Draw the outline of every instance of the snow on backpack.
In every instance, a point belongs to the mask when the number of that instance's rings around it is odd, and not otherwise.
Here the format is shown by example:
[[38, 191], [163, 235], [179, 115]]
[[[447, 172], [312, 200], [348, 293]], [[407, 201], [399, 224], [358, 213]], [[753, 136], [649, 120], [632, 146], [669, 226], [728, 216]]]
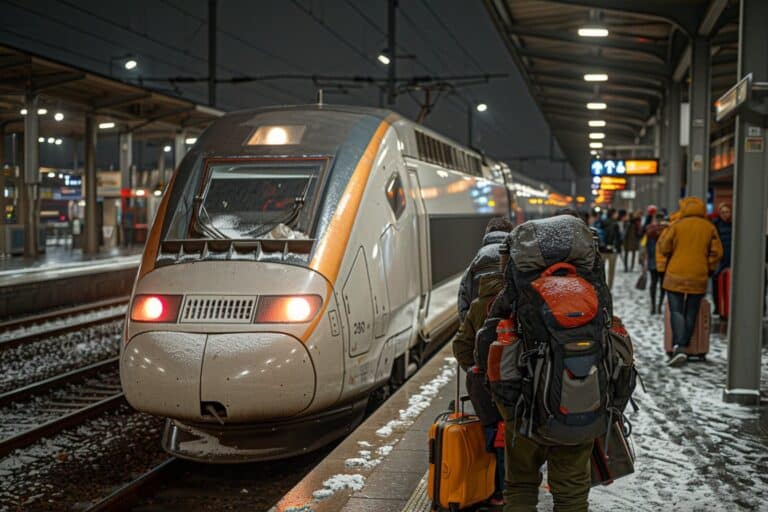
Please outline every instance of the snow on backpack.
[[546, 443], [564, 445], [584, 443], [603, 435], [612, 421], [620, 418], [634, 388], [635, 373], [630, 340], [623, 327], [617, 335], [612, 334], [612, 305], [593, 234], [581, 220], [569, 216], [558, 217], [528, 222], [515, 229], [508, 238], [510, 261], [505, 272], [506, 286], [502, 299], [494, 302], [508, 305], [507, 311], [494, 310], [497, 337], [488, 347], [487, 376], [493, 397], [507, 422], [521, 420], [522, 433]]

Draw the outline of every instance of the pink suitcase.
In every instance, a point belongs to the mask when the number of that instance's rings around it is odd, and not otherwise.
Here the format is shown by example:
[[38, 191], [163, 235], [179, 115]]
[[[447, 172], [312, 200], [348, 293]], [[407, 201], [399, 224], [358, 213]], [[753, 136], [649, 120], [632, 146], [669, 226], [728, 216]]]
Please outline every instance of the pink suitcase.
[[[711, 307], [709, 301], [704, 297], [701, 302], [697, 320], [691, 340], [685, 352], [690, 356], [698, 357], [704, 361], [709, 350], [710, 340], [711, 316]], [[664, 333], [664, 344], [667, 355], [672, 356], [672, 333], [670, 321], [670, 312], [668, 302], [664, 309], [664, 320], [665, 324]]]

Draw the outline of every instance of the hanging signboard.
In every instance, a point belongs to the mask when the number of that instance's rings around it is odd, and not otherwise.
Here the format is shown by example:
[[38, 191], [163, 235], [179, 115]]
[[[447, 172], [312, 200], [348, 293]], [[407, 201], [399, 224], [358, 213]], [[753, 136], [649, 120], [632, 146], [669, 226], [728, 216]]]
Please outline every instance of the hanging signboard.
[[738, 108], [749, 100], [751, 96], [752, 86], [752, 74], [750, 73], [743, 78], [735, 85], [715, 101], [716, 119], [719, 122], [724, 119], [735, 113]]
[[604, 160], [593, 160], [590, 164], [590, 171], [592, 176], [629, 176], [658, 175], [659, 171], [659, 163], [658, 159], [608, 159]]

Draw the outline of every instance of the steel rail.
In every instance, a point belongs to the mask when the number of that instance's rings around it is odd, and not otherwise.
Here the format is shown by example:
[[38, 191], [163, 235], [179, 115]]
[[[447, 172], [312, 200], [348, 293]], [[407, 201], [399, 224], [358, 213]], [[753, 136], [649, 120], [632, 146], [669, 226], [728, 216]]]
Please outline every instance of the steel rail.
[[180, 464], [181, 460], [175, 457], [171, 457], [128, 483], [117, 489], [109, 495], [90, 506], [85, 512], [101, 512], [125, 510], [135, 504], [140, 498], [149, 494], [153, 489], [157, 487], [162, 480], [166, 478], [176, 470]]

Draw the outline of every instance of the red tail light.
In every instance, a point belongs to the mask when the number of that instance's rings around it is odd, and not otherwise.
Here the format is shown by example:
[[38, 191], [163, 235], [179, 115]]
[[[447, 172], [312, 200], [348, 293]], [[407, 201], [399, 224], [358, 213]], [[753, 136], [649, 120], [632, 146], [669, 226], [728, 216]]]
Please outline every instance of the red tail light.
[[322, 304], [322, 297], [315, 295], [299, 295], [295, 296], [264, 296], [260, 297], [257, 309], [255, 323], [302, 323], [311, 321], [315, 316], [319, 310]]
[[137, 295], [134, 299], [131, 310], [131, 320], [139, 322], [148, 322], [167, 323], [176, 321], [180, 307], [182, 296], [178, 295]]

